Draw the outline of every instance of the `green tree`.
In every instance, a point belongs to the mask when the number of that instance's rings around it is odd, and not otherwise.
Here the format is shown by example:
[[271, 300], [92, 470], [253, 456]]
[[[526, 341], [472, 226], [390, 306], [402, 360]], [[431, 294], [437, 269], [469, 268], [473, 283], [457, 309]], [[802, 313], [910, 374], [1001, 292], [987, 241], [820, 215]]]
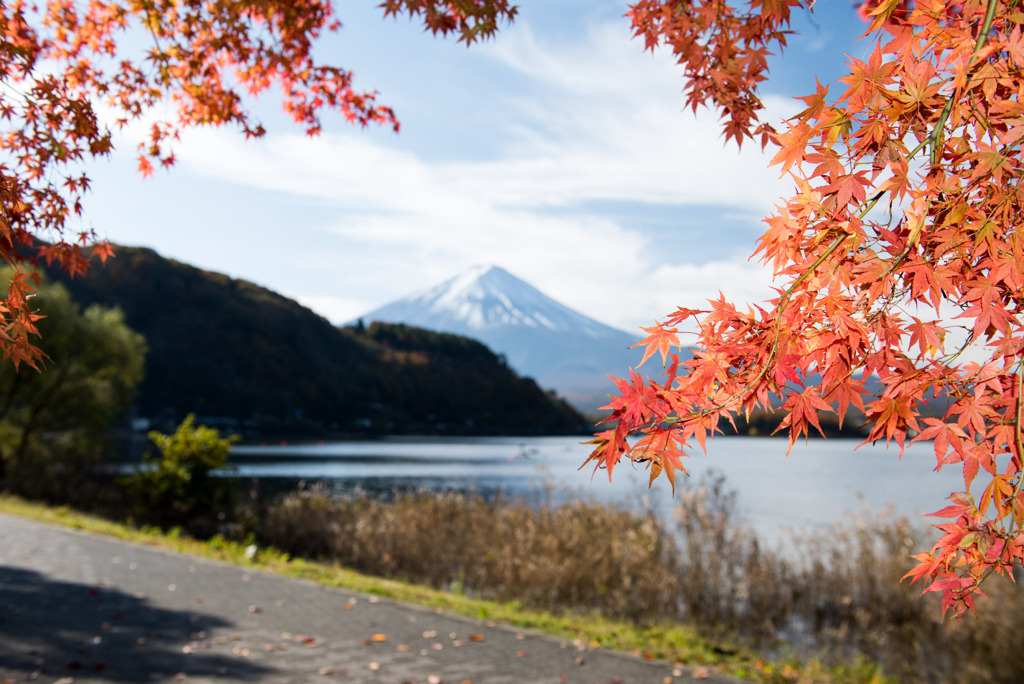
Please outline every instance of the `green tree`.
[[144, 338], [125, 325], [121, 310], [92, 305], [83, 311], [71, 300], [66, 288], [42, 280], [31, 302], [42, 340], [38, 343], [45, 356], [38, 370], [23, 365], [16, 369], [13, 364], [0, 364], [0, 481], [18, 478], [24, 481], [41, 477], [59, 477], [54, 470], [69, 466], [72, 462], [97, 459], [105, 435], [115, 417], [128, 407], [143, 376], [146, 347]]
[[238, 439], [235, 434], [223, 439], [215, 428], [194, 425], [195, 415], [189, 414], [172, 436], [155, 431], [150, 432], [149, 437], [161, 454], [160, 458], [145, 457], [143, 468], [122, 482], [134, 496], [136, 514], [140, 520], [168, 528], [179, 525], [195, 533], [202, 534], [212, 531], [215, 513], [230, 506], [234, 499], [233, 483], [225, 478], [217, 477], [213, 472], [226, 466], [232, 443]]

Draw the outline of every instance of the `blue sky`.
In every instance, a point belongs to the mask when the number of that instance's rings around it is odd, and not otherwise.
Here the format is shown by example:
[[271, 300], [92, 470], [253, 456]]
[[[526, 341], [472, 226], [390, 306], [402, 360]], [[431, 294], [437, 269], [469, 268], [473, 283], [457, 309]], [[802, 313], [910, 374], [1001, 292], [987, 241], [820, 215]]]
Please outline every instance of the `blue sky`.
[[[120, 134], [114, 158], [92, 166], [93, 192], [85, 209], [88, 224], [114, 243], [152, 247], [166, 256], [255, 282], [295, 298], [338, 324], [483, 262], [498, 264], [584, 314], [626, 330], [636, 330], [680, 305], [697, 306], [720, 290], [739, 301], [770, 297], [770, 275], [749, 259], [763, 219], [787, 187], [756, 146], [725, 147], [714, 114], [684, 112], [681, 73], [667, 54], [651, 54], [630, 36], [625, 3], [602, 0], [524, 0], [517, 21], [494, 40], [470, 47], [430, 36], [409, 20], [383, 20], [374, 3], [339, 0], [335, 6], [345, 28], [320, 46], [323, 59], [354, 71], [358, 87], [378, 90], [381, 101], [393, 107], [402, 122], [402, 133], [350, 127], [339, 117], [328, 117], [323, 136], [308, 139], [279, 112], [273, 96], [254, 104], [269, 133], [255, 142], [228, 128], [192, 131], [175, 149], [179, 164], [146, 180], [135, 174], [133, 130]], [[813, 92], [816, 74], [824, 83], [842, 75], [845, 52], [861, 57], [868, 46], [854, 41], [864, 29], [848, 0], [819, 1], [812, 19], [799, 18], [789, 49], [776, 62], [763, 96], [776, 120], [797, 110], [792, 97]]]

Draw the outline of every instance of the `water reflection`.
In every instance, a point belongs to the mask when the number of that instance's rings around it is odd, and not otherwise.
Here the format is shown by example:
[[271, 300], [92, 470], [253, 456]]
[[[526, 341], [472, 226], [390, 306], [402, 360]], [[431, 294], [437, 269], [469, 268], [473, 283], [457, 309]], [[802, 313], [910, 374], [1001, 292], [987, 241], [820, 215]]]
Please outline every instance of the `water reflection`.
[[[418, 489], [474, 491], [489, 497], [501, 492], [514, 497], [554, 496], [558, 500], [571, 496], [589, 497], [635, 509], [653, 509], [669, 521], [673, 502], [667, 481], [660, 480], [648, 491], [646, 471], [623, 462], [615, 470], [614, 483], [609, 483], [606, 472], [580, 467], [591, 449], [577, 437], [495, 437], [491, 438], [399, 438], [376, 441], [285, 445], [240, 446], [233, 449], [231, 462], [238, 477], [258, 480], [265, 491], [293, 490], [298, 483], [318, 484], [337, 494], [365, 491], [379, 497]], [[866, 446], [857, 450], [855, 440], [812, 440], [806, 445], [797, 445], [787, 458], [785, 439], [729, 437], [710, 442], [708, 458], [699, 452], [687, 462], [687, 469], [696, 480], [712, 469], [725, 475], [728, 486], [738, 492], [739, 511], [745, 523], [754, 528], [762, 538], [777, 538], [784, 527], [815, 528], [842, 520], [850, 511], [884, 511], [891, 503], [899, 514], [915, 516], [944, 507], [945, 497], [963, 484], [957, 469], [933, 472], [935, 461], [930, 444], [913, 445], [900, 460], [897, 450]]]

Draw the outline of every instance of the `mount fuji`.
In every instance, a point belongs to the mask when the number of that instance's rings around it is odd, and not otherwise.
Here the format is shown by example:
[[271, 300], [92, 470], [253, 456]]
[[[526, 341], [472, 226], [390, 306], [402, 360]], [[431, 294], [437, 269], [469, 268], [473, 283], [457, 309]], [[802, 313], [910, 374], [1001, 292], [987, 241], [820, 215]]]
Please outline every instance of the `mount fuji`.
[[532, 377], [544, 388], [554, 390], [582, 411], [591, 412], [607, 402], [607, 395], [616, 389], [607, 376], [628, 377], [628, 367], [639, 362], [642, 350], [629, 349], [640, 337], [606, 325], [566, 307], [500, 267], [483, 266], [474, 268], [428, 290], [391, 303], [359, 317], [365, 324], [375, 321], [405, 324], [475, 338], [506, 358], [510, 366], [521, 375]]

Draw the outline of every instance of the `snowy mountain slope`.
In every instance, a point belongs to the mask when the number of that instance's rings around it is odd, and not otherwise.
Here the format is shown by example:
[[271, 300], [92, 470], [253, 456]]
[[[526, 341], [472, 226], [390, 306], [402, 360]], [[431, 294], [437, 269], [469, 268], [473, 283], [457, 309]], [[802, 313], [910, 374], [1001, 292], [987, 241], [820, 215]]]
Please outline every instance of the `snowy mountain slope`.
[[607, 376], [627, 377], [629, 365], [639, 362], [640, 350], [628, 349], [639, 337], [600, 323], [557, 302], [527, 283], [497, 266], [475, 268], [423, 292], [391, 303], [361, 317], [364, 323], [375, 321], [406, 324], [476, 338], [507, 358], [509, 365], [520, 374], [534, 378], [544, 388], [553, 389], [583, 411], [592, 411], [607, 402], [607, 394], [613, 392], [614, 386]]
[[624, 333], [580, 314], [557, 302], [524, 281], [497, 266], [479, 266], [438, 285], [425, 292], [394, 302], [364, 316], [364, 321], [376, 320], [405, 323], [438, 329], [443, 325], [447, 331], [463, 334], [509, 327], [542, 328], [555, 331], [586, 335], [595, 338], [607, 335]]

